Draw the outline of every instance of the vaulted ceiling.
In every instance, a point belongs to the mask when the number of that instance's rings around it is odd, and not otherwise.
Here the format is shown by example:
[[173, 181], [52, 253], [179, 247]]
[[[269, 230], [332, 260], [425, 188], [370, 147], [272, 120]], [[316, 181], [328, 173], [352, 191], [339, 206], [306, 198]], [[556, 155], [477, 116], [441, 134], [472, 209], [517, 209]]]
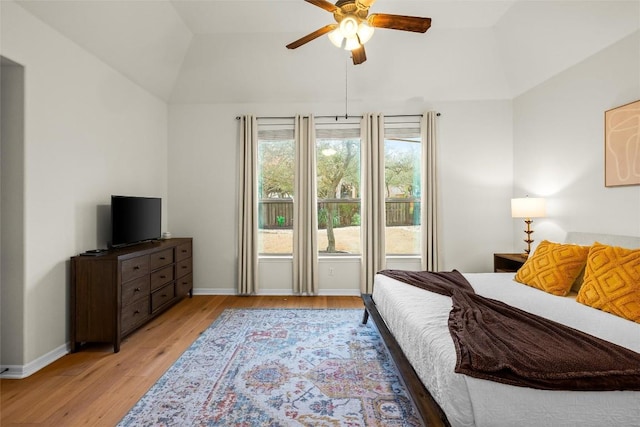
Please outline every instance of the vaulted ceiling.
[[352, 65], [348, 52], [335, 48], [325, 36], [294, 50], [285, 49], [286, 44], [333, 21], [332, 14], [301, 0], [15, 0], [25, 9], [150, 92], [170, 103], [257, 103], [336, 102], [344, 99], [347, 82], [349, 97], [356, 100], [410, 101], [414, 99], [443, 100], [510, 99], [516, 96], [640, 29], [640, 0], [567, 1], [517, 0], [378, 0], [371, 8], [371, 12], [432, 17], [432, 27], [424, 34], [378, 29], [366, 45], [368, 61], [358, 66]]

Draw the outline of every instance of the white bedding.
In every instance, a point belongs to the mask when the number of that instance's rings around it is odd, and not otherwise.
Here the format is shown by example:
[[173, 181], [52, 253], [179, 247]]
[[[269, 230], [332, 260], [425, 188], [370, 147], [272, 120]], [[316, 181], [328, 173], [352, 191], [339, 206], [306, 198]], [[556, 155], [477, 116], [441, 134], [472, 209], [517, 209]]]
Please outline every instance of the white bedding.
[[[378, 310], [422, 381], [446, 414], [452, 426], [522, 427], [529, 426], [640, 426], [640, 392], [626, 391], [594, 392], [574, 391], [548, 391], [512, 386], [455, 373], [456, 353], [447, 325], [451, 304], [450, 297], [435, 294], [378, 274], [374, 284], [373, 298]], [[640, 324], [580, 304], [571, 298], [554, 296], [515, 282], [513, 273], [477, 273], [464, 275], [479, 295], [503, 301], [514, 306], [564, 324], [640, 353]]]

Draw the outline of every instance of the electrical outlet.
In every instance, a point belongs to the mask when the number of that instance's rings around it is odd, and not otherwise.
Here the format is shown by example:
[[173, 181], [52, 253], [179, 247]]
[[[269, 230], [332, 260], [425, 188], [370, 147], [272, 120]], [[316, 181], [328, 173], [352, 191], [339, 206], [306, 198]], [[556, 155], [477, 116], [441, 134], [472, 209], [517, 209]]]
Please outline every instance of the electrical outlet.
[[334, 269], [333, 267], [329, 267], [329, 276], [333, 276], [334, 274]]

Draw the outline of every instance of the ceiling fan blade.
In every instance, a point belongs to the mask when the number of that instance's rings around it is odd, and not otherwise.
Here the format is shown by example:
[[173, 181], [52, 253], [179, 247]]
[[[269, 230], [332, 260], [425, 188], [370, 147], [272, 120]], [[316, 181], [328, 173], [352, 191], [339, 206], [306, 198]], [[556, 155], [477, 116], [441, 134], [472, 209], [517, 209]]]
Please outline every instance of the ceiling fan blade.
[[386, 14], [373, 14], [369, 16], [368, 21], [371, 26], [378, 28], [385, 28], [398, 30], [424, 33], [430, 28], [431, 22], [431, 18], [426, 18], [409, 16]]
[[323, 35], [335, 29], [339, 25], [335, 24], [329, 24], [291, 43], [286, 46], [289, 49], [295, 49]]
[[339, 9], [333, 4], [325, 0], [305, 0], [305, 1], [321, 8], [327, 11], [332, 13]]
[[366, 55], [364, 45], [360, 45], [360, 47], [355, 49], [351, 51], [352, 54], [353, 64], [356, 65], [360, 64], [366, 61]]
[[368, 8], [375, 3], [376, 0], [356, 0], [358, 4], [365, 8]]

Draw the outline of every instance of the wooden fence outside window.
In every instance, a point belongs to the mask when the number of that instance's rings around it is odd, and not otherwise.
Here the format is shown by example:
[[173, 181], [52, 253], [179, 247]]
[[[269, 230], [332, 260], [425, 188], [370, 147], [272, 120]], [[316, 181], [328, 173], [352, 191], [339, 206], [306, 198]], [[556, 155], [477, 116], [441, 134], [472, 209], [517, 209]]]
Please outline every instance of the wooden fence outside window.
[[[326, 228], [327, 214], [333, 207], [334, 215], [333, 223], [336, 228], [360, 225], [360, 198], [356, 199], [323, 199], [318, 201], [318, 221], [320, 229]], [[258, 205], [259, 213], [259, 229], [292, 229], [293, 223], [293, 199], [261, 199]], [[413, 198], [389, 198], [385, 200], [386, 210], [386, 226], [405, 226], [418, 225], [420, 221], [420, 200]]]

